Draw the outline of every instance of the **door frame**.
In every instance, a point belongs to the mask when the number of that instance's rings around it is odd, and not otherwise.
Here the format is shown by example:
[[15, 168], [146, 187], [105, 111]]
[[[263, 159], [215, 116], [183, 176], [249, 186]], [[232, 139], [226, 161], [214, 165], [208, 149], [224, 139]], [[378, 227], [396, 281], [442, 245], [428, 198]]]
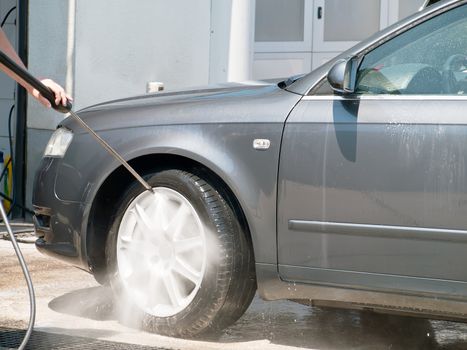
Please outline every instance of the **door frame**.
[[[359, 41], [340, 41], [324, 42], [324, 16], [322, 19], [318, 19], [318, 8], [320, 7], [324, 8], [325, 0], [314, 0], [313, 13], [313, 52], [340, 52], [345, 50], [359, 43]], [[380, 17], [379, 30], [387, 27], [390, 22], [389, 19], [390, 0], [380, 0]]]

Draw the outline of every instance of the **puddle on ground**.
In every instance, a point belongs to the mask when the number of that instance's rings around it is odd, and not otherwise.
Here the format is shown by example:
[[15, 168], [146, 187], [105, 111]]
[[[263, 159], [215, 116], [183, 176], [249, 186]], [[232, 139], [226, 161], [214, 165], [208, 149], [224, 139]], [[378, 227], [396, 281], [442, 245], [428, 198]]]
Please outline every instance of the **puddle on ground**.
[[[220, 334], [205, 340], [219, 344], [219, 349], [226, 343], [232, 344], [266, 339], [273, 344], [299, 347], [306, 349], [361, 350], [366, 349], [377, 350], [382, 349], [401, 350], [412, 349], [435, 350], [454, 350], [467, 349], [467, 324], [454, 322], [440, 321], [373, 313], [364, 311], [346, 310], [305, 306], [291, 301], [264, 301], [256, 296], [250, 307], [241, 319]], [[55, 311], [94, 320], [114, 320], [118, 318], [114, 309], [110, 289], [106, 287], [95, 287], [74, 291], [54, 299], [49, 303], [49, 307]]]
[[223, 332], [217, 341], [224, 342], [235, 342], [267, 339], [275, 344], [294, 346], [309, 349], [334, 349], [338, 350], [359, 349], [389, 349], [394, 350], [419, 349], [428, 350], [432, 349], [453, 350], [467, 349], [467, 324], [447, 321], [431, 321], [426, 319], [374, 313], [365, 311], [345, 310], [305, 306], [291, 301], [280, 301], [266, 302], [256, 297], [252, 305], [241, 319], [234, 325]]

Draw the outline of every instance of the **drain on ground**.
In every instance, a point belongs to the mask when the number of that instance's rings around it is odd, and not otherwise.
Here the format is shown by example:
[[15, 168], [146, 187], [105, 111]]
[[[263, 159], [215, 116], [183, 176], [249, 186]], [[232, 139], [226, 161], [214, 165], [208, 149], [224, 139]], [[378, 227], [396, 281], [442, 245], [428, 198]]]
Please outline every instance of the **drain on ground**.
[[[94, 349], [107, 350], [105, 349], [122, 350], [126, 349], [133, 350], [168, 350], [165, 348], [153, 347], [106, 341], [89, 338], [56, 334], [37, 331], [33, 331], [30, 339], [26, 347], [29, 350], [48, 350], [71, 349]], [[0, 328], [0, 349], [5, 349], [18, 348], [25, 334], [24, 330], [11, 329], [5, 328]]]

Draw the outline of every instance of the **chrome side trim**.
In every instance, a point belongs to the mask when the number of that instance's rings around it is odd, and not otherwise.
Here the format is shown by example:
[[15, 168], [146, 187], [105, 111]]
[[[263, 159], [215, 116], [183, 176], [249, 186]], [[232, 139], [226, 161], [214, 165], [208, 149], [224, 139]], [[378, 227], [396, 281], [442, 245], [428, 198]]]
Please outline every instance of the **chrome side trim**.
[[338, 100], [371, 100], [392, 101], [390, 100], [399, 101], [428, 101], [426, 100], [435, 101], [467, 101], [467, 95], [458, 96], [454, 95], [367, 95], [347, 97], [343, 96], [335, 95], [313, 95], [311, 96], [304, 96], [301, 100], [331, 100], [329, 101]]
[[366, 290], [382, 291], [415, 295], [437, 295], [449, 299], [463, 299], [467, 294], [467, 282], [445, 279], [398, 275], [385, 273], [365, 272], [335, 269], [306, 267], [287, 265], [279, 265], [279, 273], [284, 276], [289, 280], [304, 283], [311, 281], [315, 284], [326, 286], [342, 287]]
[[446, 241], [467, 243], [467, 230], [440, 229], [434, 228], [412, 227], [399, 226], [379, 225], [344, 223], [328, 222], [299, 220], [289, 220], [288, 225], [289, 229], [295, 231], [303, 231], [315, 234], [334, 234], [377, 237], [386, 238], [401, 238], [419, 240]]

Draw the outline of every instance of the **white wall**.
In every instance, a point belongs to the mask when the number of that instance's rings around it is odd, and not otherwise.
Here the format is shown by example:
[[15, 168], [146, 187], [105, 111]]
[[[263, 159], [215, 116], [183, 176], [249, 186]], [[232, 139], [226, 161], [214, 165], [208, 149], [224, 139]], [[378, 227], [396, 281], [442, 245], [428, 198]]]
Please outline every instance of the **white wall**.
[[208, 84], [210, 24], [210, 0], [141, 0], [135, 1], [121, 0], [107, 1], [99, 1], [77, 1], [76, 12], [75, 79], [75, 90], [76, 104], [78, 108], [111, 99], [146, 93], [147, 81], [163, 81], [167, 90], [195, 85]]
[[[207, 84], [209, 75], [210, 7], [211, 0], [172, 0], [168, 2], [164, 0], [139, 0], [135, 2], [124, 0], [105, 1], [47, 0], [30, 0], [29, 35], [29, 69], [38, 76], [50, 77], [62, 84], [71, 88], [75, 103], [75, 110], [93, 104], [112, 99], [145, 93], [147, 81], [163, 81], [167, 89]], [[62, 116], [52, 111], [46, 111], [32, 99], [29, 104], [28, 127], [40, 129], [54, 129]]]

